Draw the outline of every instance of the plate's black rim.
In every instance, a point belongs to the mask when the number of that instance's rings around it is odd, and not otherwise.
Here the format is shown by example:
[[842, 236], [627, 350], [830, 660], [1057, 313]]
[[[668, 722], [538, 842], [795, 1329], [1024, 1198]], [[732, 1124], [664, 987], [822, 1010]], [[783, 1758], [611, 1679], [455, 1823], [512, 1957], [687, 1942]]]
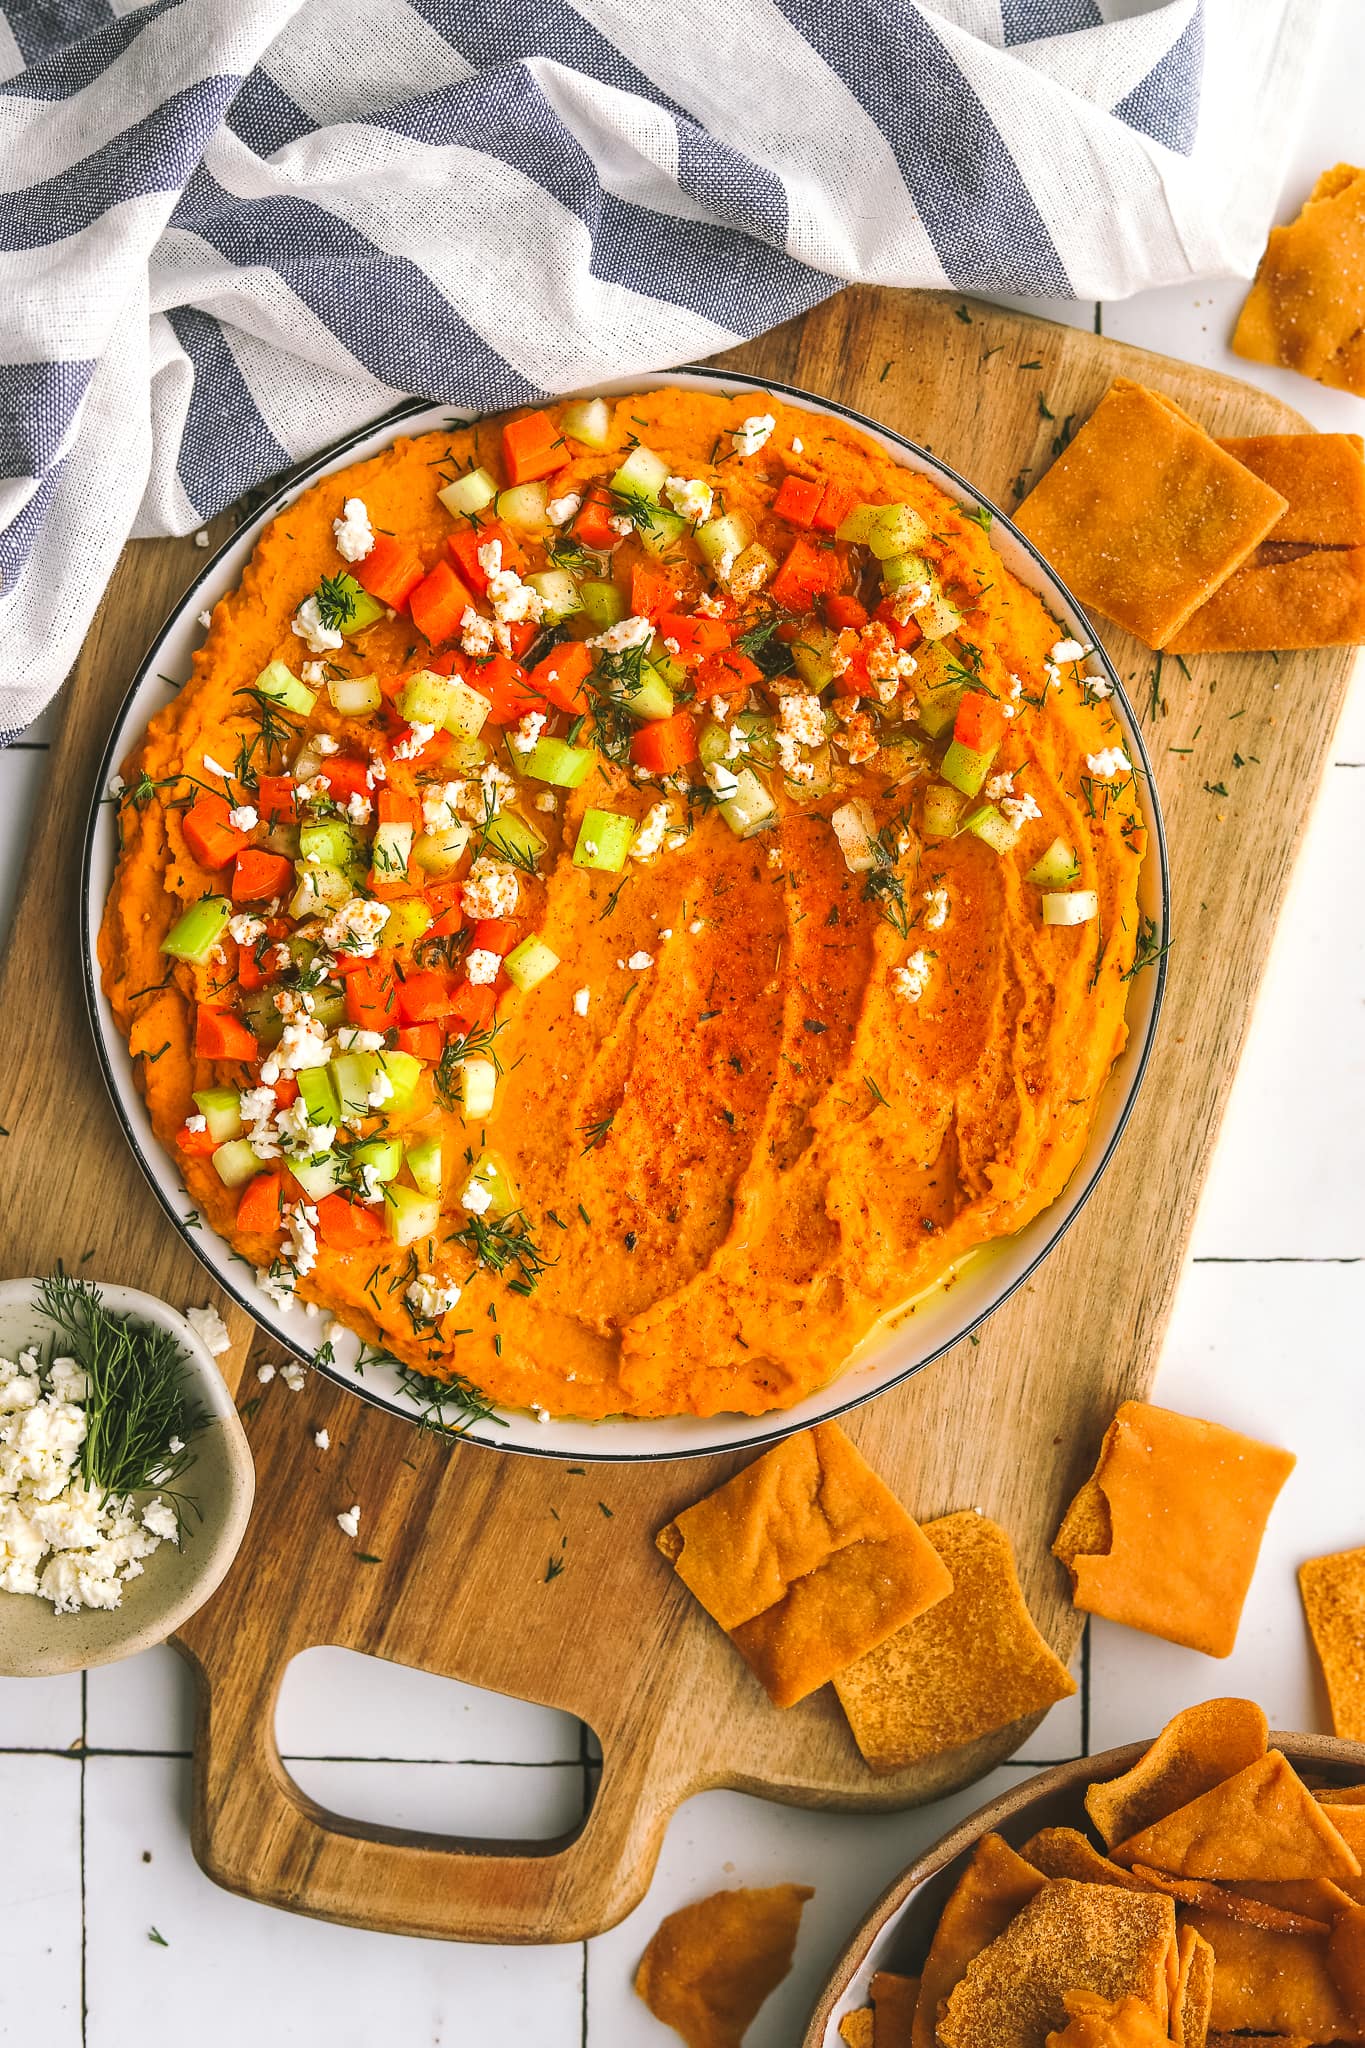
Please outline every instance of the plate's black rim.
[[[1113, 1133], [1079, 1193], [1058, 1195], [1067, 1210], [1032, 1260], [982, 1312], [929, 1353], [876, 1387], [853, 1392], [818, 1418], [830, 1422], [905, 1383], [971, 1336], [1030, 1280], [1087, 1205], [1113, 1158], [1137, 1101], [1152, 1053], [1165, 995], [1170, 928], [1170, 869], [1163, 815], [1150, 757], [1135, 712], [1113, 663], [1079, 603], [1033, 543], [993, 501], [933, 452], [858, 410], [777, 379], [684, 364], [636, 387], [656, 390], [678, 373], [720, 386], [776, 392], [873, 432], [923, 461], [962, 496], [991, 510], [1080, 620], [1123, 712], [1128, 738], [1136, 745], [1158, 857], [1161, 953], [1155, 963], [1156, 983], [1144, 1039]], [[129, 1121], [104, 1041], [100, 1017], [102, 998], [93, 970], [90, 874], [95, 840], [126, 721], [168, 634], [188, 610], [223, 556], [259, 530], [299, 493], [370, 437], [434, 409], [443, 401], [413, 398], [352, 432], [294, 472], [266, 502], [215, 551], [158, 629], [119, 706], [98, 771], [83, 840], [79, 916], [82, 980], [99, 1064], [117, 1119], [154, 1196], [176, 1232], [221, 1288], [274, 1342], [337, 1386], [409, 1424], [421, 1421], [421, 1411], [366, 1383], [361, 1373], [315, 1362], [315, 1355], [273, 1324], [206, 1252], [200, 1230], [187, 1224], [161, 1185]], [[478, 1447], [563, 1463], [644, 1464], [681, 1462], [766, 1448], [812, 1424], [787, 1418], [726, 1444], [636, 1452], [563, 1450], [461, 1431], [459, 1440]]]

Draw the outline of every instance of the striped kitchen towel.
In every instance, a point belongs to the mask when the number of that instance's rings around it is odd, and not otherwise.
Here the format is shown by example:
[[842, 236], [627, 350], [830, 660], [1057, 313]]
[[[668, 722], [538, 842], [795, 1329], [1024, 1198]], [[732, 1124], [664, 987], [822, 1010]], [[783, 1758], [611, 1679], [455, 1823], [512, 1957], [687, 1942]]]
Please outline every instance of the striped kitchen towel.
[[811, 307], [849, 281], [1097, 298], [1255, 263], [1293, 138], [1320, 0], [497, 0], [158, 0], [129, 12], [116, 0], [14, 0], [0, 10], [0, 237], [6, 280], [0, 323], [0, 740], [22, 730], [58, 688], [128, 534], [186, 533], [250, 488], [410, 393], [484, 409], [700, 358]]

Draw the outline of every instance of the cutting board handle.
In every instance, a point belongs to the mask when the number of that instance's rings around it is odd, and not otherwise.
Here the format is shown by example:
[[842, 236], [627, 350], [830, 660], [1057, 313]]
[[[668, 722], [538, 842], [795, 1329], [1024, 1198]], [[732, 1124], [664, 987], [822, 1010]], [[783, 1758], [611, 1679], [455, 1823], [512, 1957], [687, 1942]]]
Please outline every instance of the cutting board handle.
[[196, 1652], [179, 1641], [199, 1680], [192, 1832], [195, 1856], [207, 1875], [226, 1888], [278, 1907], [354, 1925], [361, 1900], [365, 1925], [380, 1931], [453, 1940], [539, 1943], [584, 1940], [621, 1920], [646, 1894], [669, 1809], [645, 1797], [646, 1759], [630, 1748], [619, 1759], [608, 1753], [588, 1817], [573, 1835], [542, 1846], [474, 1842], [370, 1824], [331, 1813], [302, 1791], [285, 1769], [274, 1737], [280, 1669], [268, 1697], [238, 1698], [235, 1711], [220, 1713], [218, 1684], [228, 1671], [212, 1674]]

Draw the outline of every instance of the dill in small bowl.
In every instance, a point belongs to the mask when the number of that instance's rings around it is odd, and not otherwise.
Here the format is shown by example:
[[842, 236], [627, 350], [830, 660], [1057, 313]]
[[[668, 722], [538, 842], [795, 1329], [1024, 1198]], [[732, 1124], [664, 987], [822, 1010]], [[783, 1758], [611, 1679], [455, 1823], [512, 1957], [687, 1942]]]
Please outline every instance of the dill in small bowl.
[[60, 1268], [47, 1278], [0, 1285], [0, 1675], [46, 1675], [115, 1659], [162, 1640], [202, 1604], [223, 1577], [242, 1538], [255, 1484], [250, 1454], [228, 1390], [201, 1338], [178, 1311], [149, 1295], [74, 1278]]

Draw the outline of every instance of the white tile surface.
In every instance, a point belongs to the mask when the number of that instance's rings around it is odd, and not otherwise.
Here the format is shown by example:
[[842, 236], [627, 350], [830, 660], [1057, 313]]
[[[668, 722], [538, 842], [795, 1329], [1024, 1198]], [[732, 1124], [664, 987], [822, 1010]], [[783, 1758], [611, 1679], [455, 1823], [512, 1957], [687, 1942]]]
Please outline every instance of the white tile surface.
[[[193, 2036], [197, 2048], [237, 2048], [252, 2039], [278, 2048], [372, 2048], [380, 2042], [436, 2048], [473, 2048], [476, 2043], [534, 2041], [538, 2048], [581, 2048], [582, 1949], [577, 1945], [533, 1951], [471, 1947], [370, 1934], [264, 1908], [219, 1890], [194, 1866], [188, 1842], [189, 1765], [179, 1761], [142, 1758], [95, 1758], [86, 1765], [87, 2048], [126, 2048]], [[152, 1927], [163, 1936], [165, 1948], [150, 1940]]]
[[65, 1750], [80, 1744], [82, 1729], [81, 1679], [79, 1673], [66, 1676], [34, 1680], [0, 1679], [0, 1750]]
[[163, 1645], [122, 1663], [100, 1668], [87, 1674], [85, 1740], [90, 1749], [190, 1754], [192, 1748], [194, 1717], [194, 1681], [190, 1665], [170, 1645]]
[[408, 1755], [450, 1761], [549, 1762], [580, 1758], [580, 1724], [571, 1716], [344, 1649], [318, 1646], [299, 1655], [287, 1666], [277, 1709], [276, 1732], [281, 1753], [288, 1756], [354, 1757]]
[[80, 1842], [81, 1765], [56, 1757], [0, 1755], [0, 2041], [42, 2040], [45, 2048], [82, 2048], [81, 1999], [82, 1912]]

